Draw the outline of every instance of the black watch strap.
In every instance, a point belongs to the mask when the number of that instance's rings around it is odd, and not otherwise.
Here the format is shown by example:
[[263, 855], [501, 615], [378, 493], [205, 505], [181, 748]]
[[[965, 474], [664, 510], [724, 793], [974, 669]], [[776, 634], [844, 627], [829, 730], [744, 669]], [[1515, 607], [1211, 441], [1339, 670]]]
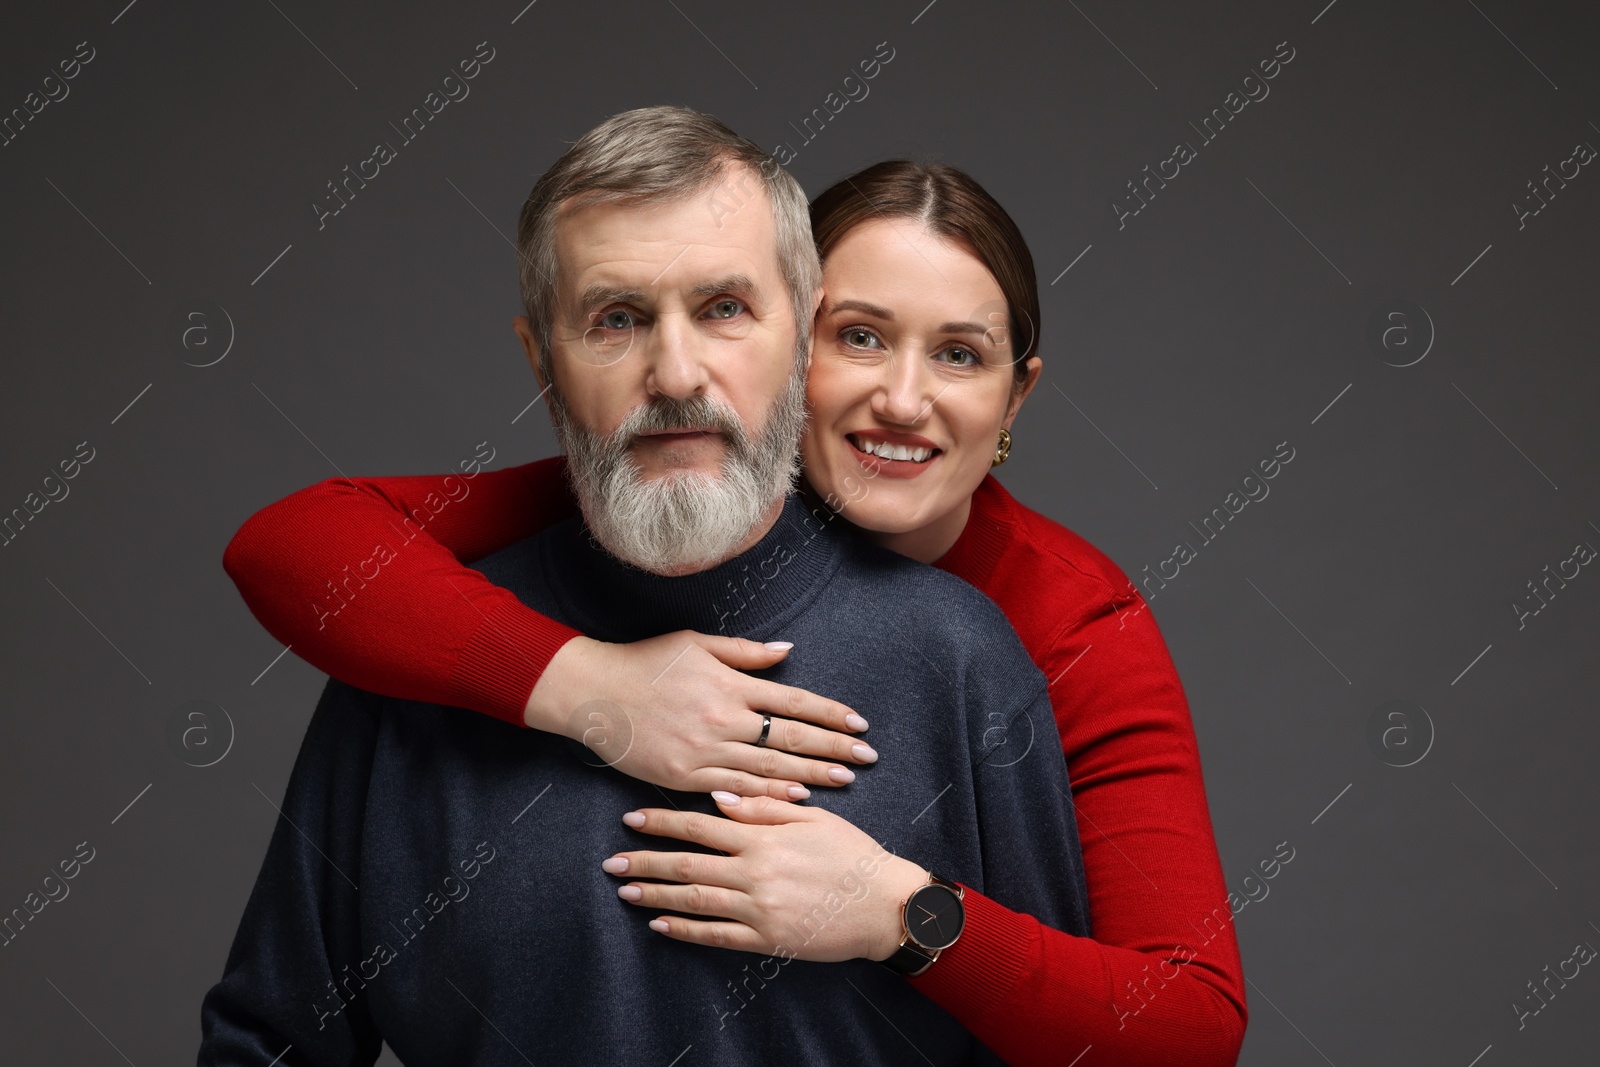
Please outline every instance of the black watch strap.
[[903, 941], [894, 953], [882, 962], [884, 966], [907, 977], [916, 977], [928, 969], [936, 960], [936, 955], [925, 952], [907, 941]]

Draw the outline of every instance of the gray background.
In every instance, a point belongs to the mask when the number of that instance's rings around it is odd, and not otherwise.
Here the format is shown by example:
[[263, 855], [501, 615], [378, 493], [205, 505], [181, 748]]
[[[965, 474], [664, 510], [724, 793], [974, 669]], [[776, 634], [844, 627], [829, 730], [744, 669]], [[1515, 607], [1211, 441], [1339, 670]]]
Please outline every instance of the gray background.
[[[1219, 848], [1233, 890], [1283, 840], [1297, 855], [1236, 918], [1252, 1009], [1242, 1064], [1539, 1064], [1593, 1059], [1600, 978], [1587, 969], [1519, 1031], [1512, 1003], [1582, 940], [1600, 946], [1593, 726], [1600, 577], [1587, 568], [1520, 629], [1513, 603], [1583, 540], [1600, 547], [1592, 319], [1600, 178], [1589, 165], [1520, 229], [1512, 203], [1582, 140], [1599, 146], [1595, 7], [1497, 1], [1018, 5], [955, 1], [767, 7], [680, 0], [659, 3], [243, 4], [117, 0], [8, 10], [0, 39], [0, 110], [9, 112], [85, 39], [98, 54], [0, 155], [5, 268], [0, 512], [9, 512], [85, 439], [95, 459], [0, 554], [6, 637], [0, 911], [8, 912], [84, 839], [97, 856], [0, 956], [0, 1026], [6, 1063], [191, 1063], [203, 991], [218, 978], [323, 677], [258, 628], [219, 566], [223, 545], [252, 510], [331, 475], [446, 471], [488, 439], [505, 466], [554, 451], [537, 392], [513, 335], [515, 213], [533, 180], [573, 138], [611, 112], [658, 101], [703, 107], [766, 146], [796, 145], [792, 171], [811, 194], [869, 161], [906, 154], [966, 167], [1006, 205], [1030, 240], [1044, 293], [1044, 382], [1021, 415], [1005, 483], [1025, 501], [1091, 539], [1136, 577], [1162, 559], [1280, 441], [1297, 451], [1270, 488], [1151, 601], [1192, 701]], [[483, 40], [496, 59], [320, 233], [310, 203]], [[235, 740], [215, 766], [185, 766], [167, 737], [175, 709], [194, 699], [226, 708]], [[1297, 55], [1211, 145], [1190, 130], [1284, 40]], [[810, 144], [792, 129], [883, 40], [895, 58]], [[1109, 204], [1182, 138], [1197, 158], [1120, 230]], [[214, 366], [229, 328], [213, 309], [204, 348], [184, 349], [173, 321], [206, 300], [226, 310], [234, 344]], [[1420, 707], [1386, 748], [1368, 744], [1369, 721], [1391, 699]], [[1365, 337], [1374, 313], [1393, 298], [1418, 304], [1386, 350]]]

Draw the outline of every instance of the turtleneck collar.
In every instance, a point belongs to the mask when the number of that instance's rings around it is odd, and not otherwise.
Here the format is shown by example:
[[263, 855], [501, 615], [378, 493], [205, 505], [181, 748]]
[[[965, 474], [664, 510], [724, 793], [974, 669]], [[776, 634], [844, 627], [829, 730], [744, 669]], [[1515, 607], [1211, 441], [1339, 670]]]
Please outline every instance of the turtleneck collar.
[[814, 519], [799, 494], [790, 493], [773, 527], [753, 548], [707, 570], [677, 577], [658, 576], [617, 559], [594, 540], [580, 517], [555, 525], [544, 539], [543, 556], [549, 582], [574, 627], [600, 640], [630, 641], [682, 628], [733, 636], [759, 633], [800, 611], [839, 565], [843, 524]]

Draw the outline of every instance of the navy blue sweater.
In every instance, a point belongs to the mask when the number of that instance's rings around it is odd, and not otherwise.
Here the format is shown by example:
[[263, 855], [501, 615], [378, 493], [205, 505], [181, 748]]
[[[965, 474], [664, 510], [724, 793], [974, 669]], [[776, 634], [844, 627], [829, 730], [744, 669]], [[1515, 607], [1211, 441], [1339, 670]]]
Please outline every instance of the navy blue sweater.
[[[627, 829], [622, 813], [651, 805], [720, 814], [707, 795], [665, 791], [621, 774], [579, 743], [457, 709], [385, 698], [330, 679], [303, 741], [264, 862], [219, 982], [203, 1000], [200, 1064], [372, 1064], [384, 1039], [408, 1066], [499, 1064], [960, 1064], [1000, 1062], [948, 1014], [890, 971], [868, 960], [820, 963], [689, 945], [649, 931], [650, 911], [621, 901], [600, 860], [625, 849], [702, 850]], [[1088, 936], [1087, 896], [1069, 786], [1044, 680], [995, 604], [959, 579], [869, 544], [839, 523], [819, 520], [791, 495], [774, 529], [752, 550], [702, 574], [665, 579], [622, 564], [597, 547], [577, 518], [481, 561], [477, 569], [534, 608], [602, 640], [626, 641], [686, 628], [796, 644], [768, 677], [850, 704], [868, 718], [879, 759], [845, 788], [817, 788], [809, 802], [847, 818], [890, 850], [1067, 932]], [[875, 886], [867, 879], [813, 911], [816, 926]], [[625, 719], [612, 715], [613, 741], [626, 745]]]

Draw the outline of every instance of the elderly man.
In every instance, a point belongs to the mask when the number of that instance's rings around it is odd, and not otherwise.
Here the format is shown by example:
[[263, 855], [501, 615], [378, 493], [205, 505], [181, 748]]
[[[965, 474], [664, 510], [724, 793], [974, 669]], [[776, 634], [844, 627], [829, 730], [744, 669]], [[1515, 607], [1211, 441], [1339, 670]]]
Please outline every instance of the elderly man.
[[[203, 1004], [202, 1064], [369, 1064], [386, 1040], [406, 1064], [618, 1063], [705, 1064], [996, 1062], [991, 1052], [893, 971], [909, 972], [901, 941], [914, 899], [931, 954], [960, 933], [959, 881], [1065, 931], [1087, 935], [1087, 899], [1064, 761], [1055, 744], [989, 761], [995, 723], [1054, 733], [1044, 682], [995, 605], [959, 579], [869, 545], [834, 522], [816, 521], [794, 493], [810, 326], [821, 278], [801, 189], [757, 147], [708, 116], [676, 107], [619, 114], [584, 136], [537, 182], [520, 227], [527, 317], [516, 320], [563, 445], [582, 515], [480, 562], [478, 570], [538, 610], [608, 642], [691, 629], [765, 640], [781, 631], [798, 649], [768, 676], [862, 709], [883, 757], [848, 786], [789, 809], [795, 819], [848, 820], [871, 847], [766, 957], [663, 938], [624, 902], [600, 861], [648, 842], [620, 817], [664, 800], [705, 844], [736, 849], [741, 833], [765, 829], [722, 817], [706, 795], [666, 792], [621, 774], [572, 741], [454, 709], [384, 698], [331, 680], [308, 729], [269, 849], [221, 979]], [[806, 956], [801, 945], [831, 923], [862, 928], [860, 958]], [[598, 722], [619, 719], [619, 709], [588, 708]]]

